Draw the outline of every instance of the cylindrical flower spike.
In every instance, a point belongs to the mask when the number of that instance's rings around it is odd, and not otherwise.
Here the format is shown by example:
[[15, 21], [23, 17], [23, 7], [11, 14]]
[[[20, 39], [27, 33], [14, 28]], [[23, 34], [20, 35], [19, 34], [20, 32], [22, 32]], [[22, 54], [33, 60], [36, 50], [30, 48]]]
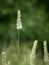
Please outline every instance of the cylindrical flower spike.
[[6, 53], [4, 52], [2, 52], [2, 65], [7, 65], [6, 62]]
[[47, 43], [48, 42], [44, 41], [44, 59], [45, 63], [49, 61], [48, 52], [47, 47]]
[[19, 9], [17, 13], [17, 18], [16, 29], [19, 29], [17, 30], [22, 29], [22, 25], [21, 18], [21, 13]]
[[37, 45], [38, 41], [36, 40], [35, 39], [33, 46], [30, 58], [30, 65], [34, 65], [35, 63], [36, 57], [36, 53]]

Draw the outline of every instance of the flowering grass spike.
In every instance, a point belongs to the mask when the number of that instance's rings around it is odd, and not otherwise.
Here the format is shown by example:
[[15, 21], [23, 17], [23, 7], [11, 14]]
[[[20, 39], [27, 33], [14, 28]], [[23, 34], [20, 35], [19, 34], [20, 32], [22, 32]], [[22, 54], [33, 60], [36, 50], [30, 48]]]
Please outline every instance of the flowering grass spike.
[[4, 52], [2, 52], [2, 65], [7, 65], [6, 62], [6, 53]]
[[45, 63], [49, 61], [48, 52], [47, 47], [47, 43], [48, 42], [44, 41], [44, 59]]
[[19, 29], [17, 30], [22, 29], [22, 25], [21, 18], [21, 13], [19, 9], [17, 13], [17, 18], [16, 29]]
[[30, 58], [30, 65], [35, 65], [36, 59], [36, 53], [37, 45], [38, 41], [36, 40], [35, 39], [33, 46]]
[[16, 28], [18, 31], [18, 58], [20, 53], [19, 54], [19, 49], [20, 51], [19, 46], [20, 40], [19, 39], [20, 33], [19, 35], [19, 30], [22, 29], [22, 25], [21, 18], [21, 14], [20, 10], [18, 10], [17, 15], [17, 19]]

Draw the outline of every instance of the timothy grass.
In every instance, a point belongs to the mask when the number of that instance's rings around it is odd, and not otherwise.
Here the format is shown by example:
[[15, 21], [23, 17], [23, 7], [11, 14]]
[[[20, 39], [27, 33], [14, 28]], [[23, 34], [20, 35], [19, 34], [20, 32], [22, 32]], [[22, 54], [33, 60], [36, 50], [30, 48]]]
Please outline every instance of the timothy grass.
[[[3, 48], [6, 53], [7, 57], [6, 60], [9, 61], [10, 61], [10, 65], [30, 65], [30, 56], [32, 48], [32, 46], [31, 42], [27, 43], [29, 42], [25, 43], [22, 43], [20, 46], [20, 57], [18, 59], [18, 55], [17, 51], [18, 53], [17, 48], [17, 43], [13, 44], [15, 43], [11, 43], [8, 47], [5, 47]], [[39, 59], [40, 54], [38, 57], [38, 53], [36, 54], [37, 56], [35, 65], [49, 65], [49, 63], [45, 64], [42, 56], [42, 58], [40, 57]], [[1, 62], [1, 60], [0, 61], [0, 65], [2, 65]], [[1, 59], [1, 55], [0, 54], [0, 59]]]

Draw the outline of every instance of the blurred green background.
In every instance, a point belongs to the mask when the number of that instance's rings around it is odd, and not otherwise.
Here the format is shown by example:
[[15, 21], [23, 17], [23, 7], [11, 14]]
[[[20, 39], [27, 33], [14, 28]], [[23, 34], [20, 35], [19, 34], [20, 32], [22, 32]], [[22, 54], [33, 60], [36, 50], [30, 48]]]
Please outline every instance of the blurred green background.
[[[18, 32], [16, 28], [17, 12], [19, 10], [21, 10], [21, 13], [22, 17], [21, 17], [23, 25], [23, 29], [21, 30], [20, 30], [20, 47], [21, 47], [23, 50], [23, 47], [22, 48], [21, 45], [22, 47], [23, 45], [26, 51], [25, 52], [31, 51], [29, 50], [31, 50], [33, 41], [37, 39], [39, 42], [37, 51], [40, 51], [42, 54], [39, 53], [39, 55], [42, 55], [43, 53], [43, 41], [46, 40], [47, 40], [48, 46], [49, 47], [49, 0], [0, 0], [0, 54], [2, 50], [8, 48], [10, 50], [9, 46], [11, 46], [11, 47], [13, 51], [13, 47], [17, 48], [15, 47], [18, 37]], [[24, 63], [20, 64], [21, 65], [23, 65], [21, 64], [26, 65], [28, 64], [22, 64]], [[15, 48], [14, 50], [16, 51]], [[16, 55], [15, 52], [14, 54]], [[49, 50], [49, 48], [47, 49]], [[27, 54], [29, 53], [25, 53]], [[12, 46], [13, 45], [15, 46]], [[26, 56], [27, 58], [27, 55]]]

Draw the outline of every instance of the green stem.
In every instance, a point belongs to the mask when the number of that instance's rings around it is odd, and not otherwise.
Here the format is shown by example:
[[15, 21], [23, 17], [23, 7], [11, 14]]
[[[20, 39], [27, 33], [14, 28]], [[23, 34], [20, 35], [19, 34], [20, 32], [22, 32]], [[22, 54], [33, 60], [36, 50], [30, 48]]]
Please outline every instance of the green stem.
[[18, 31], [18, 57], [19, 55], [19, 29]]

